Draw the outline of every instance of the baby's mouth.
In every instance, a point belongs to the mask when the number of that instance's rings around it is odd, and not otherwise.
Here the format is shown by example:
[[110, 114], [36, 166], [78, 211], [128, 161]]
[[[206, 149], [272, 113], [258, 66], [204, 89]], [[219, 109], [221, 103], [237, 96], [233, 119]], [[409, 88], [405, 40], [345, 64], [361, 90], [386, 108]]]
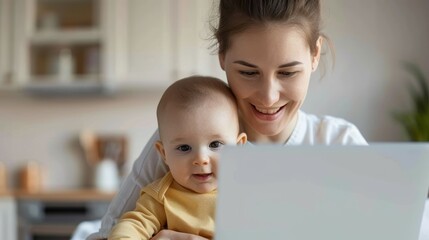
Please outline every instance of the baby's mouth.
[[213, 173], [204, 173], [200, 174], [193, 174], [193, 178], [194, 177], [199, 180], [203, 180], [201, 181], [207, 180], [213, 176]]

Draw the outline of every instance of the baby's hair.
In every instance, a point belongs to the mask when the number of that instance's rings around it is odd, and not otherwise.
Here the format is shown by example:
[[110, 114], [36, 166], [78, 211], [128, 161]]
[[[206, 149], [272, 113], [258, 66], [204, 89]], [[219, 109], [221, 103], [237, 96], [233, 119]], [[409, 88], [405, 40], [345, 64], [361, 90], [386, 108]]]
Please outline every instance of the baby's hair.
[[203, 76], [193, 76], [184, 78], [177, 81], [170, 85], [163, 94], [159, 102], [157, 109], [157, 118], [159, 123], [168, 104], [173, 104], [178, 107], [185, 109], [191, 108], [208, 100], [222, 102], [220, 98], [224, 98], [236, 111], [237, 106], [235, 98], [231, 90], [226, 83], [219, 79], [213, 77]]

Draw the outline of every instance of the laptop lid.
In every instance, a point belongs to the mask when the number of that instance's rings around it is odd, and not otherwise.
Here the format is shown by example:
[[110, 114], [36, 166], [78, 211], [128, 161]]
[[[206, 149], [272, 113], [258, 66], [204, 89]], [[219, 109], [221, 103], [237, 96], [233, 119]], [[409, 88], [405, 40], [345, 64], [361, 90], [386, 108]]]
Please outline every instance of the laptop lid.
[[219, 164], [218, 191], [215, 238], [220, 240], [241, 239], [339, 239], [360, 240], [364, 239], [417, 240], [424, 207], [429, 187], [429, 144], [396, 144], [390, 143], [365, 146], [262, 146], [249, 145], [238, 147], [226, 147], [222, 152]]

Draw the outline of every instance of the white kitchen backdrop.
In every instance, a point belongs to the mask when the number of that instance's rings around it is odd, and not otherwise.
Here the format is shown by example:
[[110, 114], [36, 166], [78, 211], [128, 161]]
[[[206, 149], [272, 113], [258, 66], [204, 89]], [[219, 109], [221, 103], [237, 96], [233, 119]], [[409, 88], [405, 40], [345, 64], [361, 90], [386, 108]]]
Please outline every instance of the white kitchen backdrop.
[[[209, 43], [203, 39], [206, 35], [211, 0], [164, 1], [152, 0], [128, 0], [126, 12], [127, 29], [125, 45], [121, 46], [125, 54], [120, 56], [123, 61], [118, 69], [126, 90], [110, 96], [97, 95], [81, 96], [36, 96], [15, 89], [0, 90], [0, 159], [8, 169], [10, 186], [17, 186], [17, 170], [29, 160], [38, 161], [46, 172], [44, 186], [49, 189], [75, 188], [87, 185], [89, 171], [78, 143], [78, 134], [84, 129], [90, 129], [100, 133], [124, 133], [129, 141], [128, 168], [136, 158], [156, 127], [155, 107], [162, 91], [173, 79], [195, 73], [210, 74], [225, 78], [217, 64], [216, 56], [210, 56], [210, 50], [205, 50]], [[406, 60], [418, 64], [429, 77], [429, 13], [429, 0], [323, 0], [324, 32], [333, 40], [336, 56], [334, 69], [328, 55], [323, 78], [318, 70], [313, 77], [303, 110], [320, 115], [327, 114], [344, 118], [356, 124], [369, 142], [388, 141], [406, 141], [407, 137], [400, 125], [393, 120], [391, 112], [411, 109], [411, 103], [408, 93], [408, 84], [412, 79], [401, 66], [401, 61]], [[0, 23], [0, 46], [5, 46], [5, 34], [13, 32], [13, 28]], [[4, 55], [13, 52], [1, 47], [0, 72], [9, 66]], [[163, 19], [168, 16], [182, 19], [177, 22]], [[160, 79], [166, 80], [163, 84], [150, 84]], [[9, 0], [0, 0], [4, 4], [13, 2]], [[187, 15], [188, 10], [195, 14]], [[169, 31], [158, 27], [162, 25]]]

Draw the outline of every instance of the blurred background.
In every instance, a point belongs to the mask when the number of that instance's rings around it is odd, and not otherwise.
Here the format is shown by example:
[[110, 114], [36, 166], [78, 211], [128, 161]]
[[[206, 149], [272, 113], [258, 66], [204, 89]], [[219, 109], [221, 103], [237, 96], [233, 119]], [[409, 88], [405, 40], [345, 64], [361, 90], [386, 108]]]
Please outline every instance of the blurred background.
[[[58, 192], [83, 189], [99, 189], [101, 194], [90, 193], [88, 199], [108, 201], [114, 192], [122, 176], [126, 174], [156, 128], [156, 105], [164, 89], [176, 79], [195, 74], [211, 75], [226, 79], [210, 46], [209, 20], [213, 15], [213, 2], [206, 0], [0, 0], [0, 181], [0, 190], [21, 191], [24, 200], [28, 198], [28, 192]], [[429, 76], [429, 24], [429, 0], [323, 0], [323, 32], [332, 40], [335, 51], [335, 65], [328, 53], [319, 69], [313, 76], [303, 111], [320, 115], [331, 115], [347, 119], [356, 125], [369, 142], [394, 142], [411, 140], [401, 123], [393, 118], [393, 113], [411, 111], [415, 108], [410, 92], [410, 86], [420, 91], [414, 76], [403, 66], [403, 60], [418, 66], [424, 76]], [[75, 212], [74, 205], [53, 212]], [[116, 170], [106, 163], [106, 158], [115, 164]], [[113, 180], [97, 182], [97, 178]]]
[[[217, 57], [210, 48], [209, 20], [213, 17], [213, 2], [208, 0], [144, 0], [108, 1], [90, 0], [0, 0], [0, 159], [8, 167], [10, 185], [15, 186], [14, 172], [27, 161], [36, 161], [43, 165], [47, 175], [44, 184], [46, 188], [73, 188], [87, 184], [87, 166], [79, 139], [80, 134], [86, 129], [96, 134], [121, 135], [127, 138], [127, 151], [124, 169], [128, 169], [156, 128], [155, 108], [162, 91], [176, 79], [193, 74], [213, 75], [225, 79], [224, 73], [218, 65]], [[318, 71], [313, 76], [303, 110], [320, 115], [331, 115], [344, 118], [356, 124], [369, 142], [410, 140], [402, 126], [392, 116], [392, 112], [411, 111], [414, 106], [408, 89], [414, 81], [412, 76], [401, 63], [406, 60], [419, 66], [425, 75], [429, 75], [428, 47], [429, 37], [428, 16], [429, 0], [364, 0], [359, 2], [346, 0], [323, 0], [323, 31], [332, 40], [335, 52], [334, 67], [329, 51]]]

